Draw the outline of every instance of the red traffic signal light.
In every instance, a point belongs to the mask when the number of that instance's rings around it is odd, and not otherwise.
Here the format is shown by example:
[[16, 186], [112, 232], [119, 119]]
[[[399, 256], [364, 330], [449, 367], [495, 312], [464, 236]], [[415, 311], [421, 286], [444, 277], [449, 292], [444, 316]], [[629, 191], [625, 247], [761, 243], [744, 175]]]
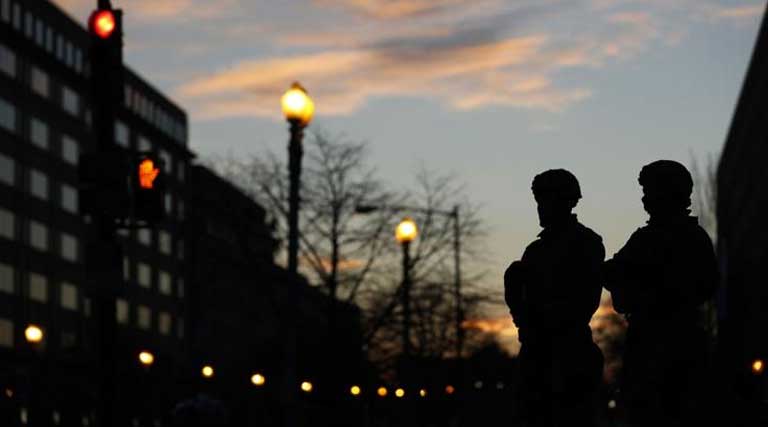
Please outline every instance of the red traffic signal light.
[[90, 31], [103, 39], [109, 38], [114, 32], [116, 28], [116, 19], [114, 13], [110, 10], [95, 10], [91, 16], [89, 22]]
[[157, 177], [159, 173], [159, 169], [155, 167], [154, 161], [150, 158], [145, 158], [138, 164], [138, 172], [139, 184], [141, 188], [148, 189], [154, 189], [154, 182]]

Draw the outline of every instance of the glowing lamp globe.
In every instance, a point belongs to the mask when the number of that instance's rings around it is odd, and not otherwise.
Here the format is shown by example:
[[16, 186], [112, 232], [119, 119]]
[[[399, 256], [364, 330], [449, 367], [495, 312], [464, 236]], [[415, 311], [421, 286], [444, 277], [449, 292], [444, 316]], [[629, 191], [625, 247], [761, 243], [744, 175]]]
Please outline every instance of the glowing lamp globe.
[[151, 366], [154, 362], [154, 355], [150, 352], [146, 351], [142, 351], [139, 355], [139, 360], [142, 365], [147, 366]]
[[262, 374], [256, 373], [251, 378], [251, 382], [256, 386], [263, 386], [265, 383], [265, 378]]
[[314, 104], [312, 100], [308, 95], [305, 89], [296, 81], [287, 92], [282, 97], [281, 101], [283, 114], [289, 122], [296, 122], [303, 126], [307, 126], [312, 120], [314, 112]]
[[114, 32], [116, 28], [116, 19], [113, 12], [109, 10], [97, 10], [91, 15], [89, 25], [91, 31], [99, 37], [103, 39], [109, 38]]
[[409, 243], [417, 238], [418, 230], [416, 224], [411, 217], [405, 217], [397, 226], [395, 232], [395, 236], [397, 241], [402, 244], [405, 243]]
[[25, 337], [28, 342], [33, 343], [39, 343], [43, 340], [44, 334], [41, 328], [34, 324], [29, 324], [25, 330]]

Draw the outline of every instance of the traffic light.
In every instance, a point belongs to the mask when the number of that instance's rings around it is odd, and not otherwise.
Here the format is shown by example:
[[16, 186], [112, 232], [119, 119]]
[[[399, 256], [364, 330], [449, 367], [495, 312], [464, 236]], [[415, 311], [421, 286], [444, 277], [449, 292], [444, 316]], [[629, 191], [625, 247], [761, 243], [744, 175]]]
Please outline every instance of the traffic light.
[[133, 168], [132, 177], [132, 191], [134, 199], [134, 218], [151, 223], [159, 222], [165, 217], [165, 178], [162, 161], [153, 153], [143, 153], [138, 156]]
[[93, 128], [97, 149], [113, 144], [115, 119], [124, 99], [124, 78], [122, 28], [122, 11], [112, 8], [109, 0], [101, 0], [97, 9], [91, 15], [88, 22], [90, 38], [91, 90], [91, 96], [93, 120]]

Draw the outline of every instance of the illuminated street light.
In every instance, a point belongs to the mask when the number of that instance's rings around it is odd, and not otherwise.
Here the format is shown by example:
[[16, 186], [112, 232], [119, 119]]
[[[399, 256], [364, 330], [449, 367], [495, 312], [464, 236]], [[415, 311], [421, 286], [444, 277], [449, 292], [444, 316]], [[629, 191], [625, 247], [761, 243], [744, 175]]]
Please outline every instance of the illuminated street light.
[[757, 359], [752, 363], [751, 367], [753, 374], [758, 375], [762, 374], [764, 370], [764, 364], [763, 360], [759, 359]]
[[251, 382], [256, 386], [263, 386], [265, 383], [265, 378], [262, 374], [258, 373], [255, 373], [251, 378]]
[[355, 385], [353, 385], [350, 389], [350, 394], [354, 396], [359, 396], [361, 393], [361, 389], [359, 386]]
[[214, 371], [213, 367], [209, 365], [204, 365], [201, 371], [204, 378], [210, 378], [214, 376]]
[[402, 333], [402, 349], [404, 357], [409, 357], [411, 352], [410, 329], [411, 320], [410, 299], [410, 291], [411, 285], [410, 272], [411, 268], [410, 249], [410, 243], [417, 238], [418, 231], [417, 226], [413, 219], [409, 217], [405, 217], [397, 226], [395, 230], [395, 238], [401, 244], [403, 253], [402, 264], [402, 273], [403, 277], [402, 284], [401, 304], [403, 308]]
[[397, 226], [395, 232], [395, 236], [397, 241], [402, 244], [405, 243], [409, 243], [416, 239], [418, 233], [418, 229], [414, 220], [410, 217], [405, 217]]
[[404, 389], [400, 388], [397, 388], [395, 392], [395, 396], [399, 398], [400, 398], [404, 397], [405, 393]]
[[426, 397], [427, 393], [426, 389], [423, 389], [423, 388], [419, 390], [419, 395], [422, 397]]
[[455, 391], [455, 390], [454, 386], [450, 385], [447, 385], [445, 388], [445, 393], [449, 395], [452, 395]]
[[151, 366], [154, 362], [154, 356], [151, 352], [147, 351], [142, 351], [139, 355], [139, 359], [140, 363], [146, 367], [147, 367]]
[[288, 271], [296, 274], [298, 263], [298, 218], [300, 195], [299, 197], [300, 187], [301, 161], [303, 154], [302, 142], [304, 129], [312, 119], [314, 111], [314, 104], [307, 92], [299, 83], [295, 82], [282, 98], [282, 109], [286, 119], [290, 123], [289, 159], [288, 163], [289, 175], [289, 202], [288, 235]]
[[382, 386], [377, 389], [377, 395], [382, 398], [387, 396], [388, 392], [387, 388]]
[[37, 344], [41, 342], [44, 337], [44, 333], [42, 329], [38, 326], [34, 324], [31, 324], [26, 327], [25, 332], [25, 337], [27, 341], [33, 344]]
[[312, 383], [308, 381], [305, 381], [301, 383], [301, 390], [307, 393], [310, 393], [313, 389], [313, 385]]

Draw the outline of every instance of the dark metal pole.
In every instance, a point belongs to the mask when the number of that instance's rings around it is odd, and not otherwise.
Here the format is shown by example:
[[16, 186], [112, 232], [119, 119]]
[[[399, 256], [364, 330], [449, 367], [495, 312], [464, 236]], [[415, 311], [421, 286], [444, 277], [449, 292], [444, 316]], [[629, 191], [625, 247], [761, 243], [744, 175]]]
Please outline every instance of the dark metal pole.
[[454, 278], [455, 305], [456, 337], [456, 354], [457, 358], [461, 358], [463, 349], [464, 333], [462, 326], [463, 320], [463, 313], [461, 289], [462, 284], [461, 278], [460, 257], [461, 245], [460, 247], [459, 205], [455, 205], [451, 215], [453, 217], [454, 233], [454, 261], [455, 265]]
[[300, 199], [299, 193], [300, 189], [300, 184], [301, 162], [303, 154], [302, 142], [304, 127], [299, 120], [290, 120], [290, 140], [288, 148], [289, 160], [289, 193], [288, 244], [288, 270], [292, 273], [296, 273], [298, 264], [298, 249], [299, 245], [298, 238], [299, 234], [298, 225], [298, 218]]
[[401, 298], [403, 309], [402, 339], [403, 343], [403, 354], [406, 359], [411, 355], [410, 326], [411, 322], [410, 297], [411, 280], [410, 275], [410, 269], [411, 265], [410, 256], [410, 242], [402, 242], [403, 256], [403, 290]]

